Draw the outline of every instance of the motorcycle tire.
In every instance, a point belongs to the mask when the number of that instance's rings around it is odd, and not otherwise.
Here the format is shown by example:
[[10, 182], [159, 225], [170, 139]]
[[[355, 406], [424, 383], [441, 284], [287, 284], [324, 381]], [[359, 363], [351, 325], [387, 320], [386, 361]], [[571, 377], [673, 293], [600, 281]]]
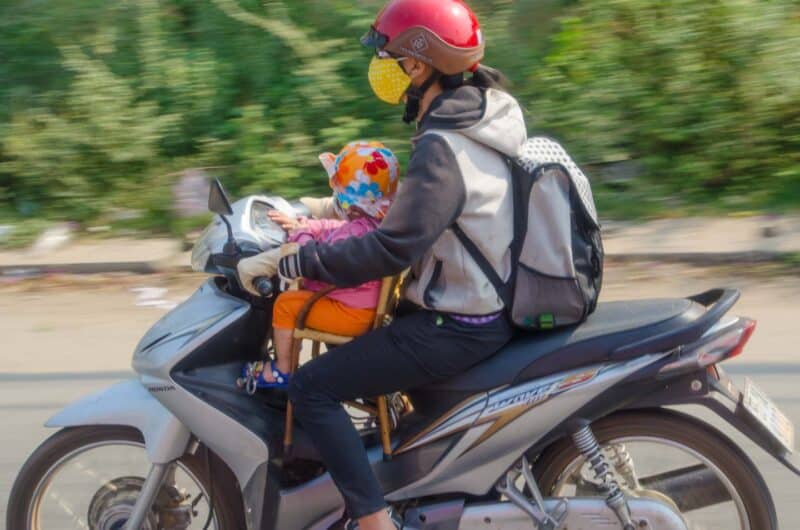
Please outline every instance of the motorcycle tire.
[[[711, 426], [691, 416], [674, 411], [662, 409], [619, 413], [598, 420], [590, 426], [601, 446], [621, 438], [634, 437], [658, 438], [678, 443], [701, 454], [715, 465], [730, 480], [743, 502], [751, 530], [778, 530], [776, 509], [766, 483], [749, 457], [729, 438]], [[570, 439], [562, 439], [545, 450], [536, 461], [534, 472], [541, 491], [545, 496], [552, 495], [560, 477], [571, 463], [580, 455]]]
[[[143, 437], [137, 429], [121, 426], [88, 426], [67, 428], [56, 433], [43, 442], [26, 461], [16, 478], [10, 494], [6, 522], [6, 530], [39, 530], [28, 528], [28, 511], [38, 484], [51, 467], [65, 456], [86, 445], [112, 441], [131, 442], [144, 445]], [[239, 489], [233, 473], [212, 453], [208, 453], [211, 477], [205, 456], [206, 449], [201, 447], [193, 454], [184, 454], [179, 460], [194, 476], [206, 492], [212, 491], [210, 478], [213, 477], [213, 508], [218, 530], [238, 530], [245, 527], [241, 497], [238, 493]]]

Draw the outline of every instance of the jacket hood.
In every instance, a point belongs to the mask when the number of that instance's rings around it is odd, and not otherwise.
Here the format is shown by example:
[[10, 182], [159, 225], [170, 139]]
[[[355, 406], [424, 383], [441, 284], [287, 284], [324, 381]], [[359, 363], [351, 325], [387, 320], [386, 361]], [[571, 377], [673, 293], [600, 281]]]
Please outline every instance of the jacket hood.
[[527, 132], [521, 108], [518, 103], [510, 94], [494, 89], [483, 89], [467, 85], [451, 90], [445, 91], [435, 99], [420, 123], [418, 136], [430, 130], [443, 130], [456, 131], [511, 158], [521, 157], [523, 147], [527, 139]]

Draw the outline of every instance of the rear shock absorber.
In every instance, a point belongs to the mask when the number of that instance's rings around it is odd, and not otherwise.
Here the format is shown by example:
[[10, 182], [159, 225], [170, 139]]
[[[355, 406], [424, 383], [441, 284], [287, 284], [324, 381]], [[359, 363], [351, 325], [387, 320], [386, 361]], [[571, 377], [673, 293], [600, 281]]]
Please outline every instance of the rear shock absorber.
[[613, 453], [613, 463], [616, 470], [625, 480], [629, 488], [633, 490], [638, 490], [640, 487], [636, 473], [632, 457], [624, 444], [615, 444], [611, 446]]
[[623, 493], [611, 469], [610, 465], [590, 427], [586, 425], [571, 435], [577, 448], [589, 464], [596, 479], [600, 481], [600, 486], [606, 497], [606, 503], [614, 512], [622, 524], [625, 530], [635, 530], [630, 511]]

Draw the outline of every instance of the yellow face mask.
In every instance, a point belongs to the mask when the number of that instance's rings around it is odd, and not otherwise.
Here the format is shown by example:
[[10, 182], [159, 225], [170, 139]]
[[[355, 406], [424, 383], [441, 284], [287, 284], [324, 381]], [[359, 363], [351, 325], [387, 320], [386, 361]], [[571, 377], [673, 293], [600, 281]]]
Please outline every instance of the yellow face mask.
[[393, 58], [381, 58], [374, 56], [370, 64], [368, 75], [369, 83], [377, 97], [384, 102], [395, 105], [400, 104], [402, 99], [411, 83], [411, 79], [404, 71], [397, 60]]

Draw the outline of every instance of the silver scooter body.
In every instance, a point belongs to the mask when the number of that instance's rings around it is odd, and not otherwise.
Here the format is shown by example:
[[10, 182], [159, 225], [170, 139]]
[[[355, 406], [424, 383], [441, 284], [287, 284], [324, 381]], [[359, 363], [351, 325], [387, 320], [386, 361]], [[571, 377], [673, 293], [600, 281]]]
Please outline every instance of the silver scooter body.
[[[157, 322], [136, 346], [132, 365], [139, 378], [125, 381], [69, 406], [48, 421], [47, 427], [73, 427], [83, 425], [130, 425], [143, 433], [148, 456], [154, 465], [166, 465], [183, 455], [194, 438], [209, 448], [231, 469], [240, 486], [248, 529], [326, 528], [343, 516], [343, 500], [327, 472], [302, 484], [284, 487], [274, 475], [278, 468], [271, 462], [276, 441], [282, 434], [282, 413], [256, 403], [256, 399], [237, 389], [233, 383], [244, 360], [258, 358], [268, 311], [240, 293], [229, 274], [210, 278], [189, 298]], [[675, 352], [655, 350], [617, 360], [608, 360], [478, 392], [422, 427], [396, 437], [392, 461], [385, 461], [378, 442], [368, 448], [369, 458], [390, 503], [440, 496], [482, 496], [494, 490], [500, 478], [534, 446], [622, 382], [665, 363]], [[459, 522], [457, 528], [531, 528], [531, 520], [520, 508], [505, 501], [483, 504], [420, 505], [430, 522], [445, 514]], [[235, 232], [255, 252], [281, 243], [282, 237], [255, 212], [285, 204], [267, 197], [251, 197], [235, 203], [231, 217]], [[601, 498], [569, 499], [568, 528], [623, 528]], [[637, 521], [648, 521], [650, 530], [687, 530], [682, 518], [667, 505], [652, 499], [631, 499], [628, 504]], [[193, 258], [195, 268], [220, 274], [210, 261], [224, 246], [224, 227], [211, 225]], [[304, 446], [302, 428], [297, 430], [298, 445]], [[545, 506], [554, 507], [555, 499], [545, 499]], [[492, 514], [493, 525], [480, 524]], [[413, 516], [407, 516], [408, 528], [413, 528]]]
[[[259, 528], [262, 513], [269, 455], [268, 444], [244, 424], [239, 423], [176, 382], [171, 373], [175, 366], [226, 330], [247, 319], [251, 305], [225, 293], [210, 278], [198, 291], [155, 324], [140, 342], [135, 351], [133, 365], [140, 379], [126, 381], [67, 407], [47, 422], [47, 427], [63, 427], [93, 424], [129, 425], [143, 431], [148, 454], [154, 463], [168, 463], [183, 454], [192, 435], [210, 448], [231, 468], [241, 487], [249, 528]], [[433, 469], [424, 476], [387, 494], [387, 501], [397, 501], [451, 492], [481, 495], [491, 490], [499, 477], [541, 437], [573, 412], [623, 378], [658, 358], [656, 354], [625, 363], [594, 366], [479, 395], [454, 413], [438, 427], [406, 448], [399, 455], [463, 431], [459, 440]], [[343, 501], [327, 476], [286, 495], [289, 502], [282, 518], [286, 528], [303, 528], [341, 510]], [[510, 409], [521, 404], [532, 407], [517, 418], [511, 428], [502, 429], [480, 444], [475, 443], [492, 427], [491, 418], [500, 417]], [[382, 466], [382, 452], [376, 447], [369, 455], [376, 466]], [[588, 379], [563, 390], [558, 387], [578, 376]], [[304, 510], [293, 511], [291, 499], [301, 499]]]

